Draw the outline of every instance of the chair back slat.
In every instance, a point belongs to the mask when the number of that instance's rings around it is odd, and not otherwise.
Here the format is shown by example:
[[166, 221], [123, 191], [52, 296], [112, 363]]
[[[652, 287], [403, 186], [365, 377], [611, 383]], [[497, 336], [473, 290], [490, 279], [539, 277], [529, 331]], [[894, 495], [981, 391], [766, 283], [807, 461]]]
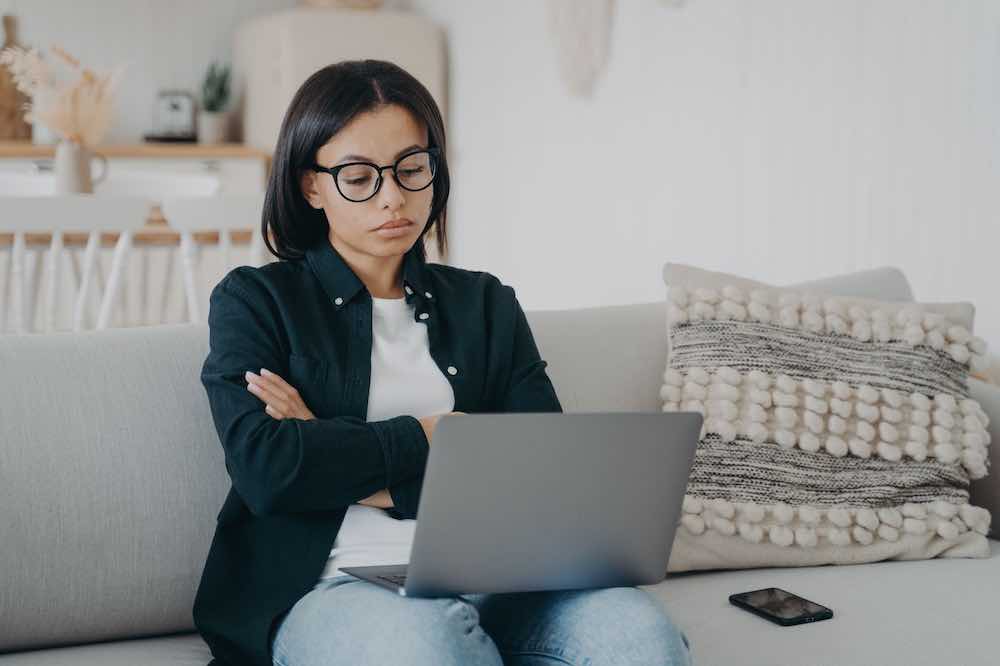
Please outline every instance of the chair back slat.
[[[59, 320], [68, 316], [70, 331], [166, 323], [172, 291], [185, 299], [185, 315], [189, 322], [203, 322], [206, 312], [200, 300], [204, 287], [199, 275], [205, 233], [216, 235], [223, 274], [239, 263], [258, 266], [264, 263], [265, 246], [260, 234], [264, 194], [219, 194], [218, 183], [211, 179], [194, 178], [171, 189], [147, 193], [141, 188], [131, 188], [131, 196], [119, 196], [109, 191], [94, 194], [0, 196], [0, 236], [13, 240], [9, 247], [10, 257], [0, 277], [0, 333], [52, 332], [67, 325]], [[157, 246], [167, 251], [165, 289], [150, 289], [150, 260], [158, 254]], [[164, 245], [163, 229], [148, 225], [151, 207], [159, 200], [161, 211], [178, 245]], [[110, 273], [105, 281], [102, 272], [102, 234], [115, 234], [118, 238], [112, 252]], [[250, 246], [235, 247], [238, 235], [245, 238], [250, 229]], [[86, 244], [80, 257], [80, 245], [86, 237]], [[45, 245], [38, 245], [40, 235], [45, 238]]]
[[[70, 329], [79, 331], [85, 328], [86, 312], [96, 281], [99, 292], [98, 298], [106, 326], [123, 282], [122, 273], [128, 258], [131, 236], [145, 225], [153, 202], [148, 198], [136, 196], [96, 196], [88, 194], [40, 195], [0, 196], [0, 234], [12, 237], [10, 252], [10, 303], [3, 308], [10, 311], [9, 326], [6, 316], [0, 333], [10, 330], [16, 334], [57, 330], [60, 303], [73, 303]], [[109, 280], [110, 291], [100, 285], [99, 266], [101, 232], [120, 235], [114, 258], [118, 266], [117, 281]], [[73, 292], [69, 297], [59, 292], [64, 289], [61, 269], [69, 256], [75, 262], [75, 256], [66, 243], [67, 234], [86, 234], [88, 239], [82, 275], [75, 268], [69, 274]], [[48, 245], [27, 244], [30, 235], [49, 235]], [[41, 315], [41, 325], [36, 328], [36, 313]]]
[[224, 194], [212, 197], [176, 197], [164, 199], [160, 208], [169, 225], [180, 232], [180, 250], [181, 268], [189, 321], [195, 323], [203, 321], [198, 285], [199, 251], [193, 235], [199, 232], [218, 232], [223, 270], [228, 271], [232, 266], [232, 231], [252, 229], [251, 240], [246, 263], [257, 267], [263, 263], [262, 241], [258, 239], [263, 210], [264, 196], [263, 192], [257, 194]]

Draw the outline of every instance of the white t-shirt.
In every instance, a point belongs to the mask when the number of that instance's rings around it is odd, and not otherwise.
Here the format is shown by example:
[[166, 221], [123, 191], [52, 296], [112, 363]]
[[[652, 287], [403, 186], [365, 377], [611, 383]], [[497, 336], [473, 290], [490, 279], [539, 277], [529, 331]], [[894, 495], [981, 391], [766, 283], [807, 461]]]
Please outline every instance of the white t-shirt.
[[[451, 412], [454, 408], [454, 393], [450, 383], [443, 375], [430, 354], [427, 327], [425, 323], [414, 318], [414, 307], [404, 299], [373, 298], [371, 373], [367, 415], [367, 421], [383, 420], [405, 414], [420, 417]], [[348, 509], [320, 579], [341, 575], [340, 567], [398, 564], [408, 563], [416, 522], [412, 519], [399, 520], [389, 516], [385, 510], [353, 503]]]

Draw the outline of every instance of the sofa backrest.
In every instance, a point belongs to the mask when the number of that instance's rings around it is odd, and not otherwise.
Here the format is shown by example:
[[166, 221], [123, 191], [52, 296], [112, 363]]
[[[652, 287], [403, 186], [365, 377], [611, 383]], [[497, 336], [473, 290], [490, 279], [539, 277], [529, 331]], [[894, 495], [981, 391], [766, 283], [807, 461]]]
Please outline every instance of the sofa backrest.
[[229, 486], [223, 455], [198, 373], [208, 350], [207, 326], [173, 325], [83, 332], [0, 337], [0, 505], [3, 509], [0, 555], [0, 651], [95, 641], [194, 629], [191, 609], [195, 591], [214, 531], [216, 516]]
[[565, 412], [616, 411], [660, 411], [662, 406], [659, 394], [667, 358], [666, 337], [666, 301], [660, 302], [566, 310], [534, 311], [526, 314], [542, 358], [548, 362], [547, 370]]
[[[3, 508], [0, 523], [0, 652], [191, 630], [194, 596], [215, 527], [215, 518], [231, 484], [199, 374], [208, 349], [208, 326], [183, 324], [84, 332], [10, 336], [0, 339], [0, 504]], [[565, 411], [658, 409], [658, 390], [664, 362], [665, 306], [653, 304], [530, 313], [526, 314]]]

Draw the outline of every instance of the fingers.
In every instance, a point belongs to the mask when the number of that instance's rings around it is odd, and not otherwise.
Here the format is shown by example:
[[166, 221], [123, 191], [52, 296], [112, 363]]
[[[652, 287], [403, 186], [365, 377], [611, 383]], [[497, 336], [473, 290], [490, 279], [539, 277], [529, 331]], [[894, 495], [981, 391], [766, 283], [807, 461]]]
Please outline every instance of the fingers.
[[248, 381], [252, 378], [256, 384], [263, 386], [273, 394], [280, 396], [287, 400], [297, 395], [297, 390], [278, 375], [262, 367], [260, 376], [248, 371], [246, 374]]
[[[275, 374], [263, 369], [263, 375], [258, 375], [249, 371], [244, 374], [248, 384], [247, 389], [268, 405], [272, 410], [276, 410], [283, 416], [290, 414], [294, 398], [297, 394], [296, 390]], [[271, 412], [265, 409], [270, 414]]]
[[245, 373], [247, 384], [247, 390], [253, 393], [266, 404], [265, 410], [268, 414], [277, 419], [295, 418], [305, 420], [311, 420], [317, 418], [306, 405], [297, 390], [278, 375], [262, 367], [260, 376], [250, 371]]

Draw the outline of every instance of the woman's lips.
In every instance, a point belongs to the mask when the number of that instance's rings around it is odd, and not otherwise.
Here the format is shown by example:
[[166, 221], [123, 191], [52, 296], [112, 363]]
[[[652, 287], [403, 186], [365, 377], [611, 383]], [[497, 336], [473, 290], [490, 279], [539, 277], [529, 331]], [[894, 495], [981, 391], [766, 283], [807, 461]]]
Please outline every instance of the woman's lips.
[[407, 226], [413, 223], [407, 219], [400, 219], [387, 222], [380, 226], [375, 230], [399, 228]]
[[407, 220], [400, 220], [386, 223], [374, 230], [380, 237], [387, 238], [395, 238], [408, 236], [413, 223]]

